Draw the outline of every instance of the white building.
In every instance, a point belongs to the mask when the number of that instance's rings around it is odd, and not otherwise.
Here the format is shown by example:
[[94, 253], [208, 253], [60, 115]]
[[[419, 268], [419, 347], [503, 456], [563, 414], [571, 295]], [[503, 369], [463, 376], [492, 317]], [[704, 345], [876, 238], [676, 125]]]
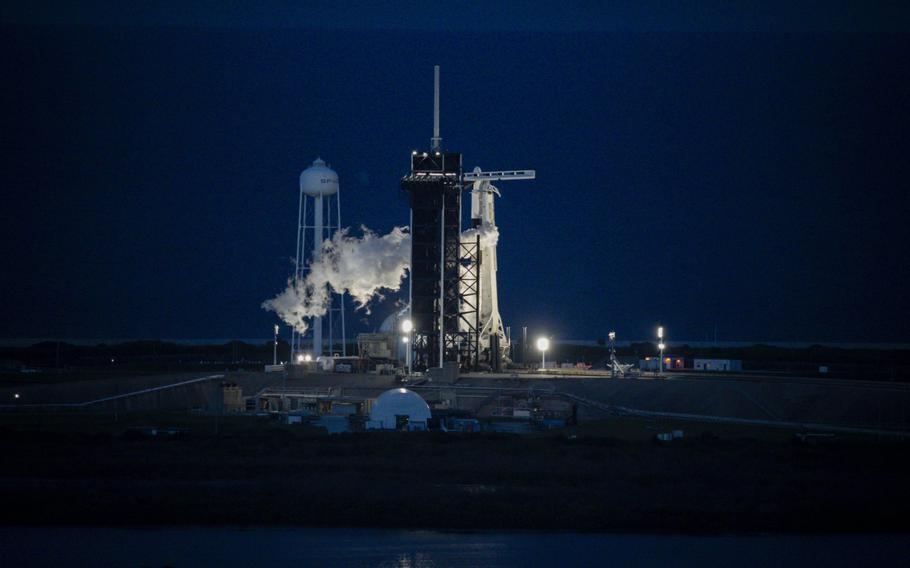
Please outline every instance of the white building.
[[725, 371], [742, 371], [742, 360], [724, 359], [694, 359], [694, 370], [701, 371], [712, 371], [716, 372]]
[[428, 421], [432, 415], [429, 406], [419, 394], [404, 388], [395, 388], [382, 393], [373, 404], [367, 424], [367, 429], [416, 430], [426, 430]]

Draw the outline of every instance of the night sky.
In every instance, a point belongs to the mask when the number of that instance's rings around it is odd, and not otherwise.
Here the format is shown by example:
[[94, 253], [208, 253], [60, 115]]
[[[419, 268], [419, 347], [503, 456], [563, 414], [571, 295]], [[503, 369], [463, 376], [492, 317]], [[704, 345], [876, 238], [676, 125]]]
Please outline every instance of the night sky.
[[[719, 340], [768, 341], [910, 341], [909, 179], [910, 175], [910, 41], [905, 10], [863, 10], [863, 3], [804, 3], [797, 9], [755, 9], [739, 15], [708, 1], [689, 11], [647, 11], [633, 3], [600, 11], [593, 2], [567, 14], [554, 4], [511, 10], [468, 3], [436, 16], [421, 4], [389, 11], [364, 3], [345, 11], [325, 3], [256, 11], [221, 11], [216, 3], [173, 12], [160, 5], [137, 12], [113, 12], [100, 6], [13, 8], [2, 15], [2, 113], [0, 338], [266, 338], [277, 318], [259, 305], [282, 289], [293, 267], [298, 173], [321, 155], [340, 175], [343, 223], [382, 231], [408, 223], [408, 204], [397, 183], [408, 169], [411, 149], [428, 147], [432, 124], [432, 65], [442, 65], [442, 146], [463, 153], [466, 166], [488, 169], [536, 168], [536, 182], [501, 182], [498, 204], [500, 305], [506, 324], [564, 338], [595, 339], [614, 327], [622, 339], [649, 338], [660, 321], [674, 339]], [[390, 299], [352, 318], [356, 331], [377, 326], [395, 303]]]

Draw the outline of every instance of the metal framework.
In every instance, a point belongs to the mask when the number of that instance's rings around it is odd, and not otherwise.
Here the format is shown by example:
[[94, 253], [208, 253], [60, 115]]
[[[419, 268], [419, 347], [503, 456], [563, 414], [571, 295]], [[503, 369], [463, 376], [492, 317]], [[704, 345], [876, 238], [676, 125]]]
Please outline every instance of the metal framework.
[[422, 369], [441, 366], [445, 362], [456, 362], [460, 368], [471, 369], [478, 367], [480, 352], [479, 347], [481, 324], [480, 304], [482, 255], [479, 235], [469, 242], [461, 242], [461, 198], [463, 187], [461, 183], [460, 154], [452, 153], [412, 154], [412, 172], [401, 179], [401, 188], [410, 194], [412, 243], [411, 282], [411, 317], [413, 328], [413, 357], [415, 368]]
[[[483, 326], [490, 327], [483, 319], [495, 320], [495, 331], [486, 333], [493, 338], [490, 352], [500, 353], [499, 336], [502, 327], [495, 298], [495, 280], [481, 273], [484, 268], [491, 268], [495, 273], [495, 247], [488, 255], [482, 251], [480, 233], [469, 242], [461, 243], [462, 192], [467, 184], [482, 185], [486, 191], [491, 180], [518, 179], [534, 179], [534, 170], [482, 172], [478, 169], [468, 175], [463, 172], [461, 153], [441, 151], [439, 100], [439, 66], [434, 66], [434, 98], [433, 135], [430, 140], [430, 152], [412, 152], [410, 173], [401, 180], [401, 189], [410, 194], [412, 248], [410, 274], [410, 311], [413, 328], [413, 364], [418, 369], [443, 366], [446, 362], [456, 362], [460, 368], [478, 368], [481, 356]], [[485, 315], [483, 303], [488, 301], [481, 295], [488, 293], [485, 278], [491, 282], [493, 314]], [[477, 217], [475, 227], [482, 223], [493, 224], [491, 204], [489, 217], [472, 213], [472, 217]], [[496, 369], [500, 359], [498, 355], [491, 358]], [[490, 260], [490, 267], [483, 266], [487, 255]]]
[[401, 179], [401, 189], [409, 193], [411, 209], [411, 318], [413, 326], [413, 356], [415, 368], [422, 369], [442, 366], [443, 361], [458, 361], [458, 356], [451, 348], [451, 341], [447, 346], [446, 335], [458, 334], [459, 300], [459, 270], [461, 199], [461, 155], [457, 153], [426, 152], [419, 154], [415, 152], [412, 156], [411, 173]]
[[460, 261], [459, 284], [459, 334], [452, 334], [450, 348], [457, 350], [461, 368], [477, 369], [480, 359], [480, 300], [481, 284], [480, 271], [482, 260], [482, 251], [480, 245], [480, 236], [476, 235], [475, 240], [460, 243], [459, 256]]

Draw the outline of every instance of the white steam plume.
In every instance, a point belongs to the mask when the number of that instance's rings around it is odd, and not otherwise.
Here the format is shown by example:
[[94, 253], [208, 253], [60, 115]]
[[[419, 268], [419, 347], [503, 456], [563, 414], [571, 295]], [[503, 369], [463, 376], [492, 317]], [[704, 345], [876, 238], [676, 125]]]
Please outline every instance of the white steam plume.
[[499, 235], [497, 226], [483, 223], [476, 228], [469, 229], [461, 233], [461, 239], [462, 243], [471, 242], [475, 240], [478, 234], [480, 235], [480, 247], [483, 249], [497, 246]]
[[331, 239], [323, 242], [320, 259], [312, 263], [306, 277], [295, 285], [293, 277], [288, 282], [286, 289], [274, 298], [263, 302], [262, 307], [275, 312], [286, 323], [302, 334], [309, 328], [305, 318], [323, 316], [329, 308], [328, 285], [336, 292], [350, 294], [358, 305], [358, 309], [367, 309], [371, 300], [383, 298], [381, 290], [398, 291], [409, 267], [411, 244], [410, 235], [401, 227], [394, 228], [389, 234], [380, 236], [363, 226], [364, 235], [360, 238], [348, 236], [348, 229], [337, 231]]
[[[305, 278], [295, 284], [293, 276], [288, 281], [287, 287], [275, 297], [262, 303], [262, 308], [274, 312], [287, 324], [302, 334], [308, 329], [307, 319], [324, 315], [329, 307], [328, 286], [337, 293], [349, 293], [357, 304], [357, 308], [369, 310], [370, 301], [383, 299], [382, 290], [395, 291], [399, 289], [409, 267], [411, 248], [411, 237], [404, 227], [396, 227], [386, 235], [380, 236], [363, 226], [364, 235], [360, 238], [348, 236], [348, 229], [337, 231], [331, 239], [323, 242], [320, 259], [312, 263]], [[475, 239], [479, 233], [481, 249], [497, 245], [499, 234], [496, 226], [485, 224], [462, 232], [462, 242]]]

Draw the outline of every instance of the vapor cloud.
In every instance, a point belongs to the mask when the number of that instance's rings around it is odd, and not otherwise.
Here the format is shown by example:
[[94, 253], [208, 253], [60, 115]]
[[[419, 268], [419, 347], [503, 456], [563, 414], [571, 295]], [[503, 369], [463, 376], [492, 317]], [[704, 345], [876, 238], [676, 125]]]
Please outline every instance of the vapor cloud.
[[475, 240], [478, 234], [480, 235], [480, 243], [481, 249], [497, 246], [499, 235], [496, 225], [482, 224], [478, 228], [474, 228], [463, 231], [461, 237], [462, 243]]
[[285, 290], [272, 299], [263, 302], [262, 308], [273, 311], [287, 324], [293, 327], [300, 333], [304, 333], [308, 327], [307, 319], [324, 315], [329, 308], [329, 287], [335, 292], [349, 294], [357, 304], [357, 309], [364, 309], [369, 313], [369, 302], [384, 299], [383, 291], [395, 292], [399, 289], [409, 267], [411, 244], [410, 236], [403, 227], [396, 227], [390, 233], [381, 236], [363, 226], [363, 237], [350, 237], [347, 229], [336, 232], [332, 238], [323, 242], [320, 259], [312, 263], [305, 278], [296, 284], [291, 276]]
[[[305, 278], [295, 283], [293, 276], [289, 278], [286, 288], [273, 298], [261, 303], [263, 309], [275, 312], [284, 322], [302, 334], [308, 329], [308, 319], [324, 315], [329, 307], [329, 289], [335, 292], [349, 294], [357, 304], [357, 308], [369, 312], [370, 302], [384, 300], [384, 292], [395, 292], [399, 290], [409, 268], [411, 249], [411, 237], [404, 227], [397, 227], [387, 234], [381, 236], [363, 226], [363, 237], [349, 236], [349, 229], [338, 230], [331, 239], [323, 242], [321, 249], [321, 258], [311, 264]], [[482, 248], [496, 245], [498, 241], [498, 230], [493, 225], [484, 225], [462, 232], [463, 241], [475, 239], [480, 234]]]

